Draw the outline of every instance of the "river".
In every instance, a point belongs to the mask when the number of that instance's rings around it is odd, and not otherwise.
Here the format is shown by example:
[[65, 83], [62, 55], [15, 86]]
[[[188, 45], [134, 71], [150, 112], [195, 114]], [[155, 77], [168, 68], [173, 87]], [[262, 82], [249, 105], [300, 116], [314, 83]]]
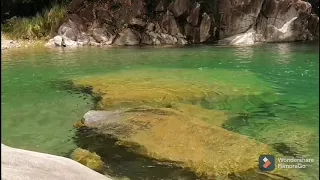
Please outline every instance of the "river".
[[[64, 156], [68, 156], [77, 146], [74, 141], [75, 131], [72, 124], [81, 119], [84, 114], [93, 107], [93, 103], [88, 95], [65, 91], [60, 83], [71, 78], [130, 69], [145, 69], [149, 68], [198, 70], [199, 74], [204, 69], [211, 71], [218, 69], [249, 71], [255, 74], [262, 80], [271, 84], [273, 88], [280, 96], [277, 104], [270, 105], [251, 112], [253, 116], [244, 122], [237, 120], [230, 120], [223, 127], [227, 129], [248, 136], [271, 146], [284, 155], [297, 155], [315, 159], [317, 164], [319, 159], [319, 136], [318, 132], [319, 124], [319, 55], [318, 44], [308, 43], [282, 43], [278, 44], [264, 44], [246, 47], [205, 46], [169, 47], [146, 47], [104, 48], [88, 47], [69, 49], [15, 49], [2, 51], [2, 143], [14, 147]], [[298, 137], [303, 143], [304, 131], [308, 131], [314, 138], [300, 145], [302, 150], [296, 148], [289, 143], [295, 144]], [[315, 164], [308, 172], [306, 179], [318, 179], [319, 168]], [[279, 132], [292, 136], [298, 136], [294, 140], [282, 141], [286, 136], [279, 136]], [[279, 124], [283, 124], [288, 127], [284, 129]]]

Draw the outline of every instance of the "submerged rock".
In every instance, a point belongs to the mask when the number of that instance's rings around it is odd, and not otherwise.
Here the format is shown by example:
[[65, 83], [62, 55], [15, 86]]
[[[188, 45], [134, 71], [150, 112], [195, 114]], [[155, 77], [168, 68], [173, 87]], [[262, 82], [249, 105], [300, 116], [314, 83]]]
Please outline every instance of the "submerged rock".
[[1, 163], [2, 168], [1, 177], [3, 179], [18, 180], [33, 179], [55, 179], [68, 180], [72, 179], [83, 180], [89, 180], [93, 179], [98, 180], [109, 180], [111, 179], [90, 169], [81, 164], [70, 159], [53, 155], [41, 153], [25, 150], [13, 148], [1, 144], [1, 156], [2, 154]]
[[109, 119], [110, 122], [112, 118], [113, 119], [117, 121], [120, 120], [121, 116], [120, 117], [120, 112], [116, 112], [102, 111], [97, 111], [91, 110], [86, 113], [83, 118], [84, 120], [83, 124], [86, 125], [88, 125], [101, 122], [102, 121], [106, 121], [104, 120]]
[[[74, 80], [74, 86], [91, 86], [94, 96], [100, 96], [99, 107], [101, 111], [89, 111], [84, 117], [84, 124], [97, 133], [106, 135], [117, 139], [117, 144], [130, 149], [135, 152], [158, 160], [172, 162], [179, 166], [190, 169], [200, 176], [208, 177], [212, 179], [223, 178], [233, 174], [241, 178], [264, 179], [274, 179], [256, 172], [257, 158], [262, 154], [274, 154], [274, 150], [265, 144], [253, 140], [245, 136], [226, 130], [221, 127], [232, 115], [228, 112], [216, 109], [207, 109], [206, 103], [219, 104], [220, 100], [224, 102], [237, 97], [247, 103], [248, 99], [240, 97], [257, 96], [264, 92], [272, 92], [271, 87], [260, 80], [255, 75], [248, 72], [218, 70], [216, 71], [178, 70], [165, 70], [150, 69], [143, 71], [137, 71], [129, 70], [112, 73], [106, 75]], [[286, 176], [292, 176], [292, 174], [282, 170], [274, 172]], [[230, 78], [230, 74], [235, 75]]]
[[[106, 116], [103, 121], [96, 121], [86, 125], [89, 127], [94, 128], [96, 132], [118, 139], [117, 145], [128, 148], [137, 153], [148, 157], [163, 161], [168, 161], [182, 167], [190, 169], [199, 175], [211, 179], [221, 178], [235, 173], [239, 177], [247, 179], [251, 178], [262, 179], [277, 179], [277, 177], [268, 177], [255, 171], [257, 165], [257, 158], [262, 154], [276, 154], [273, 150], [266, 145], [255, 141], [245, 136], [228, 131], [220, 127], [209, 124], [205, 122], [198, 117], [193, 117], [186, 113], [176, 110], [168, 108], [131, 108], [116, 114], [122, 117], [119, 119], [114, 117]], [[276, 170], [275, 173], [279, 173], [283, 176], [289, 176], [293, 175], [285, 171]], [[214, 119], [220, 119], [213, 115]]]
[[135, 70], [129, 70], [119, 71], [115, 73], [110, 73], [105, 75], [73, 80], [75, 86], [88, 86], [93, 88], [94, 95], [102, 97], [97, 106], [102, 109], [115, 108], [115, 109], [143, 105], [161, 106], [162, 107], [167, 106], [173, 103], [196, 103], [207, 100], [215, 104], [220, 101], [224, 101], [232, 97], [236, 97], [250, 95], [259, 95], [265, 92], [273, 92], [271, 84], [262, 81], [253, 73], [242, 71], [220, 70], [211, 71], [209, 70], [195, 70], [175, 69], [167, 70], [150, 68], [143, 71]]
[[72, 159], [84, 165], [89, 168], [98, 172], [103, 172], [103, 168], [104, 164], [102, 161], [100, 156], [95, 153], [93, 153], [87, 150], [80, 148], [76, 148], [71, 155], [71, 159]]

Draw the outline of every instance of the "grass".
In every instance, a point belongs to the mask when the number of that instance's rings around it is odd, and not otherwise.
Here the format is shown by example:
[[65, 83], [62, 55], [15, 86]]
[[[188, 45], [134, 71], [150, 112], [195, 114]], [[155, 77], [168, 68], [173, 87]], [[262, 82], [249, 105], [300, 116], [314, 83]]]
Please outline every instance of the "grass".
[[33, 17], [28, 18], [22, 17], [14, 17], [10, 19], [3, 25], [1, 30], [5, 33], [8, 38], [15, 39], [22, 39], [35, 40], [48, 38], [50, 35], [56, 31], [65, 19], [67, 14], [67, 10], [65, 5], [54, 5], [51, 9], [47, 9]]

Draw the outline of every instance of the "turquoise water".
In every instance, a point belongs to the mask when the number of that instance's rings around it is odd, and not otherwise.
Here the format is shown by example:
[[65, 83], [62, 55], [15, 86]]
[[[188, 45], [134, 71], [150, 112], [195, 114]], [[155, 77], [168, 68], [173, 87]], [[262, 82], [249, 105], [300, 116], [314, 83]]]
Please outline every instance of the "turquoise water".
[[[94, 105], [88, 96], [81, 94], [70, 93], [59, 86], [59, 82], [75, 77], [112, 72], [119, 70], [130, 69], [158, 68], [171, 69], [178, 68], [199, 70], [199, 74], [204, 69], [212, 71], [216, 69], [227, 69], [253, 72], [264, 81], [272, 84], [273, 88], [280, 97], [276, 103], [266, 104], [259, 104], [259, 107], [244, 109], [248, 115], [240, 116], [236, 119], [230, 119], [224, 124], [225, 128], [250, 137], [270, 145], [282, 154], [292, 156], [302, 156], [316, 159], [317, 165], [319, 157], [319, 136], [318, 132], [319, 120], [319, 53], [317, 44], [295, 43], [291, 44], [268, 44], [246, 47], [195, 46], [180, 48], [115, 48], [111, 49], [91, 48], [41, 50], [31, 49], [9, 50], [2, 53], [2, 143], [10, 146], [65, 156], [77, 147], [73, 140], [74, 134], [73, 123], [80, 119]], [[315, 166], [308, 169], [309, 179], [318, 179], [319, 168]]]

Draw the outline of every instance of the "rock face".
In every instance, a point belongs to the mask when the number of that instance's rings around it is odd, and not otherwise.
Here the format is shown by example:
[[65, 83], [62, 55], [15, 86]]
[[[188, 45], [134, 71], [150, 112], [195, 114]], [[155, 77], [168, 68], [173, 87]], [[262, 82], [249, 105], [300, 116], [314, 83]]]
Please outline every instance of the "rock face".
[[[100, 1], [78, 0], [73, 0], [69, 5], [69, 16], [65, 23], [62, 24], [58, 31], [58, 35], [69, 41], [70, 46], [71, 45], [132, 45], [144, 44], [151, 45], [176, 44], [197, 43], [215, 43], [226, 38], [235, 37], [241, 34], [245, 34], [250, 30], [255, 32], [254, 43], [259, 42], [271, 42], [294, 41], [318, 39], [319, 35], [318, 28], [319, 19], [314, 9], [318, 7], [319, 1], [312, 1], [308, 2], [301, 0], [220, 0], [210, 1], [206, 0], [202, 1], [178, 0], [157, 0], [153, 1], [143, 0], [111, 0], [107, 2]], [[164, 38], [162, 34], [169, 36]], [[70, 43], [71, 41], [75, 41], [77, 43]]]
[[88, 168], [79, 163], [67, 158], [46, 154], [19, 149], [9, 147], [1, 144], [1, 153], [2, 157], [1, 160], [2, 170], [1, 177], [2, 179], [19, 180], [49, 179], [55, 179], [68, 180], [72, 179], [87, 180], [93, 179], [100, 180], [111, 180], [111, 179]]

